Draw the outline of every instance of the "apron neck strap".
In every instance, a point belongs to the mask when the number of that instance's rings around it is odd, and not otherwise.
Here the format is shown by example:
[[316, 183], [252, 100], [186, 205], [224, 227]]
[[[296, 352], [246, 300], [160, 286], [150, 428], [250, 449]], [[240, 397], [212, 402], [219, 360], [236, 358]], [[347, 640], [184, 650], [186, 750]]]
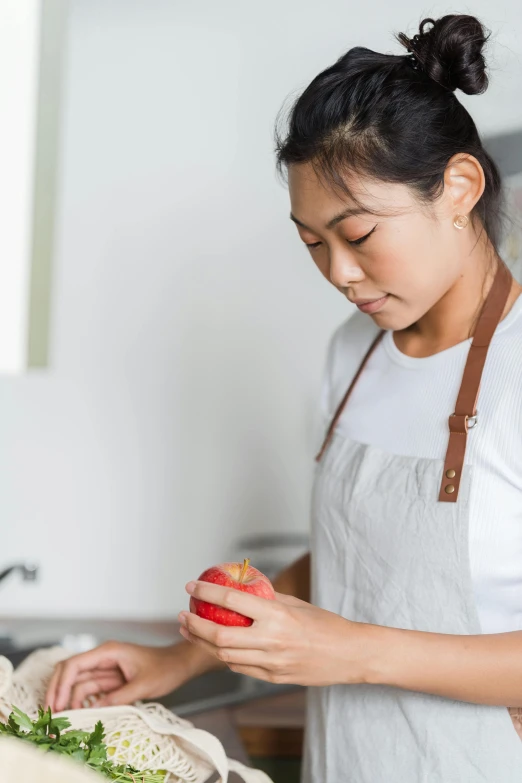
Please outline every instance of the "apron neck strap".
[[480, 313], [467, 359], [455, 407], [455, 412], [449, 416], [449, 438], [439, 496], [440, 502], [456, 502], [458, 495], [464, 462], [468, 431], [477, 424], [477, 412], [476, 408], [484, 366], [491, 340], [502, 316], [512, 286], [512, 274], [502, 260], [499, 265], [492, 285]]

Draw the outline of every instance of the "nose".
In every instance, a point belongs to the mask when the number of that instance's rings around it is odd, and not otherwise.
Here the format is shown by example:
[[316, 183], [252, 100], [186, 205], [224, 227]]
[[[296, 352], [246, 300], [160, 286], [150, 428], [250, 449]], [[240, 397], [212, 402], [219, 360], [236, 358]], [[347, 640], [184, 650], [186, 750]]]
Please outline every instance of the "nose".
[[348, 288], [352, 283], [361, 282], [364, 278], [364, 273], [361, 267], [349, 256], [344, 253], [331, 254], [330, 265], [330, 280], [337, 288], [344, 289]]

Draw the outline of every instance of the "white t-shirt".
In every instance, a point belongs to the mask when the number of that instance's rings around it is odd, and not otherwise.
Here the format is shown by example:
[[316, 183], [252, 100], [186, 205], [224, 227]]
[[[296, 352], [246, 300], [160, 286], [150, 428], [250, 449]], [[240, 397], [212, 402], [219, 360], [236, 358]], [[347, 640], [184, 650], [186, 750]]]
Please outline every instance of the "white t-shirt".
[[[477, 405], [478, 425], [469, 431], [465, 462], [473, 466], [470, 506], [469, 546], [472, 580], [483, 633], [522, 630], [522, 294], [494, 333], [486, 361]], [[444, 460], [448, 443], [448, 418], [454, 409], [471, 340], [467, 340], [437, 354], [424, 358], [411, 358], [396, 348], [392, 332], [388, 331], [370, 359], [356, 385], [337, 426], [352, 440], [368, 444], [398, 455]], [[357, 312], [336, 330], [330, 341], [322, 398], [325, 422], [332, 417], [378, 329], [369, 316]]]

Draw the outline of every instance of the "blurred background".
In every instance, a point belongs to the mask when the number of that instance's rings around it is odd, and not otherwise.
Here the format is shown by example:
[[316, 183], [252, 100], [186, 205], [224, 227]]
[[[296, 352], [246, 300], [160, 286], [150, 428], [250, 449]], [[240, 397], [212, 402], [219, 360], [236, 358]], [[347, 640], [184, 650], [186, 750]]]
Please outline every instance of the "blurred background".
[[522, 260], [522, 14], [518, 0], [479, 0], [455, 8], [437, 2], [421, 10], [414, 0], [390, 3], [293, 0], [183, 2], [170, 0], [3, 0], [0, 13], [0, 203], [3, 215], [0, 244], [0, 570], [18, 562], [29, 567], [0, 581], [0, 615], [5, 618], [60, 617], [171, 619], [188, 604], [183, 585], [213, 563], [247, 556], [269, 576], [306, 550], [313, 458], [320, 435], [318, 401], [326, 344], [332, 330], [350, 313], [346, 302], [319, 275], [289, 220], [289, 194], [274, 172], [273, 128], [278, 110], [292, 101], [317, 73], [355, 44], [398, 54], [393, 32], [415, 32], [421, 18], [455, 12], [474, 13], [493, 31], [489, 52], [491, 85], [485, 96], [457, 96], [470, 110], [501, 168], [509, 191], [513, 222], [505, 238], [505, 255], [515, 267]]

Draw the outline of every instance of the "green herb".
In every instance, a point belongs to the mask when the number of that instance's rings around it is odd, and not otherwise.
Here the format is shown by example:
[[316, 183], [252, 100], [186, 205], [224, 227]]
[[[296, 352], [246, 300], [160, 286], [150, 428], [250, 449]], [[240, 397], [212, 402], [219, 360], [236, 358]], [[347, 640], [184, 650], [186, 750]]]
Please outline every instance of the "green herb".
[[58, 752], [79, 761], [113, 781], [121, 783], [165, 783], [166, 771], [140, 771], [130, 766], [115, 763], [107, 757], [107, 747], [103, 742], [105, 735], [102, 721], [97, 723], [93, 732], [77, 730], [64, 731], [71, 726], [69, 719], [53, 717], [50, 708], [46, 711], [39, 707], [37, 720], [33, 721], [15, 705], [6, 724], [0, 722], [0, 734], [14, 736], [31, 742], [46, 751]]

